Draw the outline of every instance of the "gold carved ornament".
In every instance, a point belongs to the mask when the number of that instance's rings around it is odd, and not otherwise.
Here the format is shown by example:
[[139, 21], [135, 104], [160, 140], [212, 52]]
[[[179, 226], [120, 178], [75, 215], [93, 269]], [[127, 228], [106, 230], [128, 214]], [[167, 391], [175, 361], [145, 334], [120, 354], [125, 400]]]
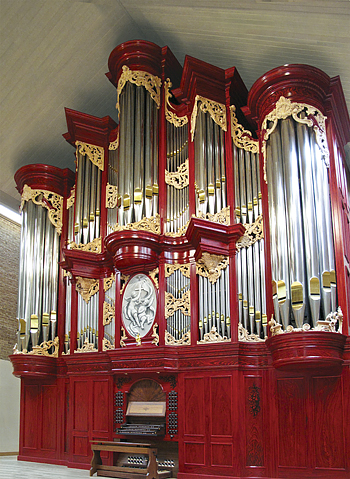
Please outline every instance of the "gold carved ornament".
[[58, 234], [60, 235], [62, 230], [62, 220], [63, 198], [62, 196], [52, 192], [45, 190], [34, 190], [29, 186], [25, 184], [23, 188], [21, 199], [21, 203], [20, 210], [22, 211], [25, 202], [31, 200], [35, 204], [43, 207], [48, 210], [48, 217], [50, 221], [55, 228]]
[[226, 268], [229, 262], [229, 258], [222, 255], [217, 255], [211, 254], [204, 252], [201, 257], [196, 263], [196, 274], [209, 279], [211, 284], [217, 283], [216, 282], [221, 275], [221, 271]]
[[[270, 112], [265, 118], [262, 124], [261, 130], [263, 135], [262, 142], [262, 150], [264, 161], [264, 179], [267, 184], [266, 167], [266, 142], [277, 126], [278, 120], [288, 118], [290, 115], [298, 123], [306, 124], [308, 127], [312, 127], [316, 135], [316, 141], [322, 153], [326, 166], [329, 167], [329, 153], [327, 144], [325, 123], [326, 117], [318, 110], [313, 106], [303, 103], [295, 103], [286, 98], [282, 95], [276, 103], [275, 109]], [[305, 118], [301, 117], [301, 113], [305, 113]], [[272, 122], [271, 126], [268, 125]]]
[[[13, 354], [25, 354], [43, 356], [49, 357], [53, 357], [57, 358], [58, 357], [59, 347], [59, 338], [55, 336], [54, 340], [47, 341], [43, 342], [39, 345], [35, 346], [33, 346], [32, 351], [28, 352], [25, 348], [23, 351], [18, 351], [16, 347], [17, 345], [14, 347]], [[52, 353], [49, 352], [51, 348], [55, 348], [54, 349]]]
[[167, 264], [166, 262], [165, 267], [165, 277], [167, 278], [171, 276], [175, 271], [179, 269], [183, 275], [187, 278], [190, 278], [190, 264], [181, 264], [177, 263], [173, 264]]
[[170, 123], [171, 123], [176, 127], [181, 127], [187, 124], [188, 123], [188, 119], [186, 115], [182, 117], [178, 117], [176, 114], [169, 110], [173, 107], [172, 106], [169, 101], [169, 99], [172, 95], [170, 91], [172, 84], [169, 78], [167, 78], [164, 83], [165, 97], [165, 114], [166, 120]]
[[96, 349], [94, 344], [93, 343], [89, 343], [88, 338], [86, 338], [81, 348], [76, 348], [78, 349], [73, 352], [76, 353], [81, 353], [92, 352], [96, 352], [99, 350], [97, 349]]
[[75, 184], [71, 190], [70, 195], [67, 199], [67, 204], [66, 208], [68, 209], [70, 208], [74, 205], [75, 201]]
[[159, 214], [154, 215], [156, 216], [147, 217], [149, 218], [144, 218], [141, 220], [137, 222], [128, 224], [125, 226], [117, 225], [114, 227], [114, 231], [133, 230], [141, 230], [151, 232], [160, 235], [160, 218]]
[[110, 142], [109, 145], [109, 150], [114, 151], [118, 149], [119, 145], [119, 129], [117, 135], [117, 136], [114, 142]]
[[114, 320], [115, 314], [115, 304], [113, 300], [112, 304], [111, 304], [105, 301], [104, 300], [103, 307], [103, 325], [105, 326], [109, 324]]
[[122, 325], [121, 328], [121, 332], [120, 347], [126, 347], [126, 345], [124, 341], [125, 339], [126, 341], [127, 337], [125, 329]]
[[224, 131], [227, 131], [226, 109], [225, 105], [211, 100], [201, 96], [197, 95], [195, 98], [194, 106], [191, 117], [191, 141], [193, 141], [194, 137], [196, 122], [198, 111], [198, 102], [199, 104], [199, 109], [205, 113], [209, 113], [214, 122], [220, 126]]
[[237, 241], [236, 245], [237, 251], [244, 247], [249, 247], [253, 245], [258, 241], [264, 238], [263, 225], [263, 215], [259, 215], [255, 222], [251, 224], [249, 223], [243, 224], [246, 230], [243, 236]]
[[187, 158], [184, 163], [183, 163], [178, 167], [176, 172], [169, 172], [165, 169], [165, 183], [177, 189], [183, 189], [189, 185], [189, 162]]
[[177, 232], [165, 232], [164, 234], [165, 236], [174, 237], [180, 237], [186, 234], [186, 231], [190, 222], [190, 220], [189, 219], [186, 223], [186, 224], [179, 228]]
[[120, 294], [122, 294], [127, 283], [130, 277], [130, 275], [121, 274], [121, 285]]
[[205, 333], [203, 339], [197, 342], [197, 344], [217, 343], [218, 342], [230, 342], [231, 340], [225, 336], [222, 337], [217, 331], [216, 327], [214, 325], [209, 333]]
[[161, 80], [159, 77], [155, 76], [143, 71], [135, 70], [130, 70], [128, 66], [123, 65], [121, 75], [118, 81], [117, 90], [117, 102], [116, 107], [120, 112], [120, 106], [119, 101], [120, 95], [124, 87], [128, 81], [138, 86], [143, 86], [149, 93], [151, 97], [155, 102], [159, 110], [160, 106], [160, 96]]
[[111, 343], [108, 339], [104, 338], [103, 337], [102, 344], [102, 351], [113, 350], [114, 348], [114, 344]]
[[253, 334], [249, 334], [248, 330], [243, 327], [242, 323], [239, 323], [238, 328], [238, 339], [239, 341], [248, 342], [262, 342], [265, 341], [258, 336], [259, 335]]
[[90, 243], [84, 244], [83, 243], [77, 244], [74, 242], [69, 243], [69, 245], [70, 249], [74, 250], [78, 250], [87, 252], [96, 253], [101, 253], [102, 248], [102, 244], [101, 237], [97, 238], [96, 238], [92, 241]]
[[152, 337], [154, 338], [151, 343], [157, 346], [159, 345], [159, 336], [157, 332], [158, 326], [157, 322], [156, 324], [155, 322], [153, 326], [153, 330]]
[[84, 301], [88, 304], [89, 301], [91, 297], [99, 291], [99, 280], [97, 279], [86, 278], [77, 276], [76, 279], [76, 290], [82, 297]]
[[86, 155], [94, 165], [98, 167], [102, 172], [104, 169], [104, 148], [100, 146], [90, 144], [79, 141], [76, 141], [76, 154], [79, 153], [82, 155]]
[[159, 268], [158, 267], [156, 268], [150, 272], [149, 273], [150, 278], [152, 279], [157, 289], [159, 289], [158, 276], [159, 272]]
[[218, 212], [214, 214], [208, 213], [205, 214], [201, 212], [199, 212], [197, 217], [199, 218], [206, 219], [210, 221], [222, 224], [229, 225], [230, 223], [230, 206], [227, 206]]
[[118, 206], [120, 206], [119, 204], [120, 200], [120, 196], [118, 194], [118, 187], [114, 185], [107, 183], [106, 188], [106, 207], [110, 209], [112, 209]]
[[104, 278], [104, 292], [107, 292], [112, 286], [115, 280], [115, 276], [113, 273], [110, 277], [106, 278]]
[[181, 310], [182, 313], [186, 316], [190, 316], [190, 289], [181, 296], [181, 298], [176, 299], [170, 292], [165, 292], [165, 318], [167, 319], [174, 314], [177, 310]]
[[189, 331], [182, 336], [181, 339], [177, 340], [167, 331], [165, 331], [165, 344], [168, 345], [178, 346], [179, 345], [190, 345], [191, 343], [191, 335], [190, 331]]
[[230, 105], [231, 130], [231, 135], [234, 143], [236, 147], [244, 149], [246, 151], [253, 153], [259, 153], [259, 141], [254, 139], [250, 131], [244, 129], [242, 125], [238, 123], [238, 121], [235, 113], [236, 109], [235, 105]]

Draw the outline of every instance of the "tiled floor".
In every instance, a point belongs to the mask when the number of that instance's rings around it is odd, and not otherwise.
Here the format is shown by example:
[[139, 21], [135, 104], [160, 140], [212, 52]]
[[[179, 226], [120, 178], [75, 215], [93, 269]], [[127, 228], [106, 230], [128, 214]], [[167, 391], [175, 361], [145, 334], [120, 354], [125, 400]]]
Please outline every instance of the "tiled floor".
[[16, 456], [0, 456], [0, 479], [89, 479], [89, 470], [74, 469], [63, 466], [44, 464], [21, 461], [17, 461]]

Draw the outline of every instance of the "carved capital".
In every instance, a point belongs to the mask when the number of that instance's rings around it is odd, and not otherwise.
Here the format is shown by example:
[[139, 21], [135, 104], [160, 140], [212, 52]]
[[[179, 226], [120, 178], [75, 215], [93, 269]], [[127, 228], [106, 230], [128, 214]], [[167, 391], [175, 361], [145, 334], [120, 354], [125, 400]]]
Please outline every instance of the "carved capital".
[[229, 258], [222, 255], [215, 255], [204, 252], [201, 257], [196, 263], [196, 273], [200, 275], [205, 278], [209, 279], [210, 283], [214, 284], [218, 279], [221, 275], [221, 271], [226, 268], [229, 262]]
[[104, 169], [104, 149], [103, 147], [90, 144], [79, 141], [76, 141], [77, 153], [79, 152], [82, 155], [86, 155], [95, 166], [97, 166], [102, 172]]

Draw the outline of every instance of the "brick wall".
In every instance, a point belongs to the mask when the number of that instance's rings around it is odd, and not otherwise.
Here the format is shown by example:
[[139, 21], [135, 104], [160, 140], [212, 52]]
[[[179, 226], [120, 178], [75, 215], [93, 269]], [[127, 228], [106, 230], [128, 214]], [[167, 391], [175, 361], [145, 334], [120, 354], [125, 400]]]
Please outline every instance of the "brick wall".
[[7, 359], [12, 352], [13, 347], [17, 341], [16, 335], [17, 327], [17, 304], [18, 282], [19, 263], [20, 241], [20, 225], [16, 224], [4, 217], [0, 215], [0, 359]]

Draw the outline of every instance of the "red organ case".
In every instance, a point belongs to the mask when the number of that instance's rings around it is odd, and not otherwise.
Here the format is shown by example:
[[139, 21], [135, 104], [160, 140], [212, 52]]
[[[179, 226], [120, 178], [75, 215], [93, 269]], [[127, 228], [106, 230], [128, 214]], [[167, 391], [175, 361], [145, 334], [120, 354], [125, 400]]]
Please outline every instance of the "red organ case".
[[110, 55], [108, 78], [117, 90], [118, 124], [109, 117], [98, 118], [66, 108], [68, 131], [63, 137], [75, 148], [76, 172], [43, 165], [30, 165], [20, 168], [14, 177], [22, 197], [23, 218], [18, 310], [18, 344], [11, 358], [15, 375], [21, 378], [20, 459], [89, 469], [92, 441], [120, 441], [126, 452], [100, 451], [105, 474], [116, 477], [147, 477], [147, 454], [137, 454], [135, 443], [148, 443], [157, 448], [157, 470], [152, 477], [204, 478], [350, 478], [350, 446], [349, 237], [348, 170], [343, 146], [350, 141], [350, 122], [339, 78], [331, 78], [316, 68], [305, 65], [286, 65], [270, 71], [256, 81], [249, 93], [235, 67], [224, 70], [188, 56], [182, 68], [170, 50], [145, 41], [132, 41], [117, 46]]

